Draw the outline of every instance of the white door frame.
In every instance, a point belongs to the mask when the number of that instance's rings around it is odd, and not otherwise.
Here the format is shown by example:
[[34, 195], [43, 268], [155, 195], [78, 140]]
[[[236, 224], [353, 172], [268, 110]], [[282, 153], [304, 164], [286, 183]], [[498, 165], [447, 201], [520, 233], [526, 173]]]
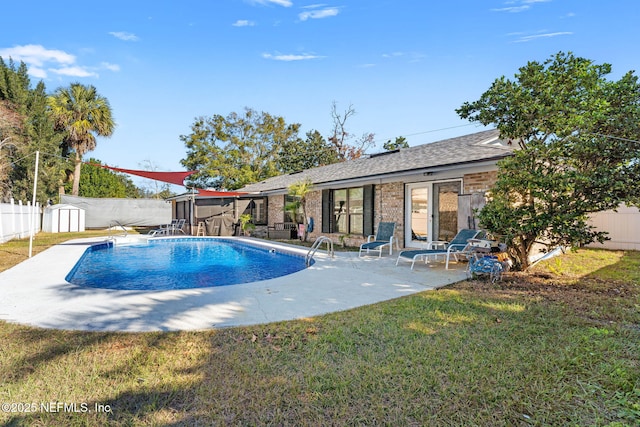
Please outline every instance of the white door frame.
[[[408, 183], [405, 186], [405, 243], [404, 247], [426, 247], [433, 239], [434, 232], [433, 228], [434, 210], [434, 197], [433, 190], [434, 184], [449, 182], [460, 182], [460, 190], [462, 193], [463, 183], [463, 178], [453, 178], [451, 179], [447, 179], [439, 180]], [[411, 191], [417, 188], [427, 188], [427, 241], [421, 242], [423, 241], [412, 240], [412, 231], [411, 216], [412, 212]]]

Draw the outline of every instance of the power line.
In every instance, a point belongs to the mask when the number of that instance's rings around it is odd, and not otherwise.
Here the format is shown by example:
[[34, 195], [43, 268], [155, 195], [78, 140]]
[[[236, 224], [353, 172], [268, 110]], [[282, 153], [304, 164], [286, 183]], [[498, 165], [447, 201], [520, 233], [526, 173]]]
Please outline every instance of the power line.
[[594, 133], [593, 135], [607, 138], [614, 139], [622, 141], [636, 143], [640, 143], [640, 141], [626, 138], [618, 137], [610, 135], [606, 135]]
[[[410, 137], [414, 136], [427, 134], [442, 131], [454, 129], [471, 126], [477, 126], [477, 125], [473, 123], [469, 123], [467, 124], [454, 126], [443, 128], [424, 131], [410, 134], [400, 135], [396, 137]], [[384, 139], [377, 140], [379, 139], [374, 140], [374, 143], [377, 143], [383, 141], [385, 142], [392, 138], [384, 138]]]

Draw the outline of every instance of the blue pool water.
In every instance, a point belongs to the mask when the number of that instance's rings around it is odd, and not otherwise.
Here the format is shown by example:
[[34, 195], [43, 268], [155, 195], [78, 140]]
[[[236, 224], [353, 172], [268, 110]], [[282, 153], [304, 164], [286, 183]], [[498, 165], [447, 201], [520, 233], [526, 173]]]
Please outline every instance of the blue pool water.
[[110, 243], [96, 245], [89, 248], [65, 279], [72, 284], [88, 287], [127, 290], [166, 290], [224, 286], [270, 279], [294, 273], [305, 268], [304, 258], [226, 239], [190, 239], [165, 239], [151, 240], [148, 244], [115, 246]]

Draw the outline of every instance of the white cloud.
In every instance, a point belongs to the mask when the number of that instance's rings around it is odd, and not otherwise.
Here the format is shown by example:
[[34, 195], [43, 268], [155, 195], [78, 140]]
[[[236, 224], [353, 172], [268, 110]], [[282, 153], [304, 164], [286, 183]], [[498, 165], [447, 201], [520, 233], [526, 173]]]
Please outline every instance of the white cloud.
[[115, 72], [119, 72], [120, 70], [120, 66], [116, 64], [112, 64], [107, 62], [102, 62], [101, 65], [102, 68]]
[[47, 75], [46, 71], [42, 69], [35, 66], [30, 66], [28, 72], [32, 77], [43, 79], [47, 77]]
[[410, 63], [414, 63], [421, 62], [426, 56], [425, 54], [418, 52], [408, 52], [396, 51], [394, 52], [382, 54], [382, 58], [393, 59], [405, 59]]
[[519, 39], [514, 42], [527, 42], [542, 38], [549, 38], [567, 35], [571, 35], [574, 33], [572, 32], [555, 32], [551, 33], [545, 33], [520, 37]]
[[497, 12], [498, 12], [518, 13], [530, 9], [530, 5], [521, 5], [523, 6], [519, 6], [507, 7], [503, 8], [491, 9], [492, 11]]
[[40, 45], [24, 45], [11, 48], [0, 49], [0, 55], [4, 58], [12, 58], [14, 61], [18, 62], [22, 61], [29, 65], [41, 67], [47, 62], [54, 62], [60, 64], [73, 64], [75, 61], [75, 56], [60, 50], [55, 50], [47, 49]]
[[309, 19], [320, 19], [335, 16], [339, 14], [339, 8], [326, 8], [324, 9], [316, 10], [312, 10], [301, 12], [298, 16], [301, 21], [305, 21]]
[[255, 22], [247, 20], [237, 20], [236, 22], [232, 24], [233, 26], [238, 27], [255, 26]]
[[68, 67], [64, 67], [55, 69], [51, 68], [48, 70], [54, 73], [59, 75], [75, 77], [98, 77], [97, 73], [89, 71], [84, 67], [76, 66], [70, 66]]
[[100, 77], [95, 70], [100, 69], [106, 69], [115, 72], [121, 70], [118, 65], [106, 62], [102, 62], [99, 67], [87, 67], [76, 64], [76, 56], [65, 52], [61, 50], [52, 49], [48, 49], [40, 45], [25, 45], [23, 46], [15, 46], [11, 48], [0, 48], [0, 56], [7, 59], [10, 58], [17, 62], [24, 62], [28, 67], [28, 73], [35, 78], [46, 79], [49, 72], [62, 76], [79, 77]]
[[322, 58], [324, 57], [316, 55], [308, 54], [275, 54], [263, 53], [262, 56], [263, 58], [268, 59], [287, 62], [294, 61], [309, 60]]
[[403, 52], [396, 51], [396, 52], [389, 53], [387, 54], [383, 54], [382, 57], [387, 58], [391, 58], [404, 56], [406, 54]]
[[526, 11], [531, 9], [531, 5], [538, 3], [545, 3], [553, 0], [518, 0], [514, 1], [510, 1], [503, 3], [506, 5], [512, 5], [501, 8], [494, 8], [490, 11], [498, 12], [517, 13]]
[[107, 34], [109, 34], [121, 40], [126, 41], [138, 41], [139, 39], [136, 35], [131, 33], [125, 32], [110, 32]]
[[273, 4], [285, 7], [289, 7], [293, 5], [292, 1], [288, 0], [249, 0], [249, 3], [256, 4], [268, 5]]

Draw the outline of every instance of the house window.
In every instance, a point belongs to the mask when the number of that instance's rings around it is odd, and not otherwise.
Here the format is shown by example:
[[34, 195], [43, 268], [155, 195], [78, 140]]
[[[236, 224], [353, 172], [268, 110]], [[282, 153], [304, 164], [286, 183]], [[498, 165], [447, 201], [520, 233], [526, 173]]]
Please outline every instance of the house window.
[[[288, 195], [284, 195], [284, 222], [294, 222], [300, 224], [304, 223], [304, 217], [301, 203], [300, 203], [300, 197]], [[294, 213], [290, 207], [295, 206], [297, 202], [297, 206], [295, 210], [295, 219], [293, 215]]]
[[369, 186], [341, 189], [323, 191], [323, 213], [322, 224], [323, 232], [353, 234], [372, 234], [373, 212], [373, 186]]

